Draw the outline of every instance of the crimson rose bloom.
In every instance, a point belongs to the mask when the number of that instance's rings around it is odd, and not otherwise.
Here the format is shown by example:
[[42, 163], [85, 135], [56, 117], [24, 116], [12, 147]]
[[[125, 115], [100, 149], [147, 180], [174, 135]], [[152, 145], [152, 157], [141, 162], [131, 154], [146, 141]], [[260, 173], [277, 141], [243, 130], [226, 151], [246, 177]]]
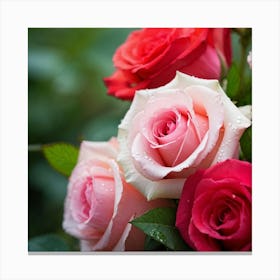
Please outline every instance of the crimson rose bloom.
[[230, 29], [226, 28], [148, 28], [132, 32], [128, 37], [125, 43], [118, 48], [113, 57], [113, 62], [117, 70], [113, 74], [113, 75], [104, 79], [105, 84], [108, 89], [108, 93], [122, 99], [132, 100], [134, 96], [135, 90], [150, 88], [156, 88], [165, 84], [173, 79], [177, 71], [201, 78], [210, 79], [219, 79], [221, 74], [221, 64], [228, 66], [231, 62], [231, 48]]
[[200, 251], [247, 251], [251, 250], [251, 234], [252, 228], [251, 211], [251, 206], [252, 200], [251, 196], [252, 176], [252, 165], [248, 162], [232, 159], [219, 163], [205, 170], [201, 170], [192, 175], [186, 180], [177, 210], [176, 225], [185, 241], [194, 249]]

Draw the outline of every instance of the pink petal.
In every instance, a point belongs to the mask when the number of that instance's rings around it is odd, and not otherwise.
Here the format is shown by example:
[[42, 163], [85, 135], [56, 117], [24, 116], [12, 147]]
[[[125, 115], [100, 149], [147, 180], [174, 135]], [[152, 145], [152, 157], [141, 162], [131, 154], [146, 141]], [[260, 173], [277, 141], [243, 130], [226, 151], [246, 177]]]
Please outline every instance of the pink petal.
[[215, 49], [208, 45], [204, 53], [201, 55], [195, 60], [190, 64], [179, 69], [177, 69], [181, 72], [195, 76], [200, 78], [209, 79], [218, 79], [220, 78], [221, 70], [221, 66], [219, 58]]
[[105, 160], [109, 157], [110, 158], [116, 158], [118, 152], [118, 148], [114, 140], [112, 140], [108, 142], [97, 142], [83, 141], [81, 144], [80, 148], [78, 161], [95, 159], [96, 160]]
[[208, 88], [200, 86], [191, 86], [186, 89], [186, 91], [191, 97], [193, 101], [194, 105], [194, 111], [202, 112], [205, 110], [207, 114], [208, 118], [209, 130], [208, 128], [209, 133], [207, 142], [206, 146], [197, 158], [196, 163], [200, 163], [206, 156], [206, 155], [210, 153], [215, 146], [219, 138], [220, 133], [220, 129], [222, 128], [224, 120], [224, 110], [222, 102], [222, 99], [220, 94]]
[[205, 176], [212, 179], [217, 181], [218, 180], [226, 178], [230, 178], [234, 179], [249, 188], [251, 188], [252, 184], [252, 166], [249, 162], [237, 160], [235, 159], [229, 159], [225, 161], [217, 164], [207, 169]]

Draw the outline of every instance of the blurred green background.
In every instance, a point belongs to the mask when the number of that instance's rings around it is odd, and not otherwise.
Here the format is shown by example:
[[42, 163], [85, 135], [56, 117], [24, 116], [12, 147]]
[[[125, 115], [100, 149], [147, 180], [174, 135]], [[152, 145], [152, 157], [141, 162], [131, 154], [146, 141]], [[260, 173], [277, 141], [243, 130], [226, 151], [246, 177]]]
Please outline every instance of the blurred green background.
[[[67, 178], [54, 171], [49, 165], [41, 152], [37, 150], [37, 145], [63, 141], [79, 146], [80, 141], [84, 139], [94, 141], [105, 141], [112, 137], [117, 135], [117, 126], [131, 104], [108, 95], [102, 79], [114, 72], [112, 57], [117, 47], [124, 42], [127, 36], [133, 29], [103, 28], [85, 28], [81, 29], [73, 28], [29, 28], [28, 33], [28, 141], [29, 145], [28, 168], [28, 221], [29, 251], [58, 251], [79, 250], [78, 241], [62, 231], [63, 208], [67, 185]], [[245, 93], [241, 94], [235, 87], [229, 89], [232, 93], [230, 97], [236, 100], [238, 105], [251, 104], [251, 70], [243, 65], [244, 70], [242, 82]], [[242, 62], [240, 43], [240, 34], [233, 32], [233, 60], [237, 67], [231, 71], [231, 80], [236, 85]], [[246, 45], [245, 52], [246, 56], [251, 47], [251, 41]], [[248, 29], [246, 35], [251, 40], [251, 30]], [[245, 144], [249, 141], [246, 137]]]
[[29, 28], [28, 33], [28, 134], [29, 152], [28, 163], [29, 167], [28, 178], [28, 222], [29, 250], [33, 251], [45, 249], [52, 250], [78, 250], [77, 241], [63, 232], [62, 227], [63, 207], [67, 184], [67, 178], [59, 174], [50, 167], [41, 152], [36, 151], [36, 145], [64, 141], [78, 146], [82, 139], [100, 141], [107, 140], [111, 137], [117, 135], [117, 126], [127, 110], [130, 103], [107, 95], [102, 79], [112, 74], [114, 69], [112, 61], [112, 57], [116, 49], [133, 29], [102, 28], [96, 29], [84, 29]]

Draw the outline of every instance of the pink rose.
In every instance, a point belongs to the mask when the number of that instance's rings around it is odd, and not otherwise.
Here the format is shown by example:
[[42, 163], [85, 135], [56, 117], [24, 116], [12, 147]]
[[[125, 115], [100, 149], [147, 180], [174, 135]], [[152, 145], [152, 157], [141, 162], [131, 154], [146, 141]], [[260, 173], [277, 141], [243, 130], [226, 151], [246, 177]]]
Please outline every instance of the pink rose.
[[142, 250], [143, 248], [145, 235], [139, 230], [128, 223], [132, 219], [155, 207], [165, 206], [166, 200], [159, 200], [152, 202], [147, 202], [145, 197], [123, 179], [122, 173], [115, 159], [118, 152], [118, 144], [114, 137], [110, 142], [89, 142], [85, 141], [81, 144], [78, 162], [70, 177], [65, 205], [63, 227], [66, 232], [82, 240], [81, 243], [81, 250], [86, 251], [97, 251], [101, 250], [105, 251]]
[[250, 126], [251, 122], [231, 101], [226, 95], [220, 86], [218, 80], [207, 80], [196, 78], [177, 72], [176, 78], [168, 84], [157, 89], [137, 91], [130, 108], [119, 126], [118, 138], [120, 145], [120, 153], [118, 160], [123, 168], [127, 182], [131, 183], [149, 199], [161, 197], [170, 198], [179, 198], [186, 177], [201, 168], [206, 168], [220, 161], [238, 156], [239, 140], [245, 129]]
[[252, 181], [252, 165], [248, 162], [231, 159], [215, 165], [205, 170], [201, 170], [192, 175], [186, 180], [177, 210], [176, 225], [185, 241], [194, 249], [200, 251], [247, 251], [251, 250], [251, 238], [252, 226], [251, 209], [252, 199], [251, 195]]
[[219, 79], [221, 74], [221, 61], [226, 68], [231, 62], [231, 46], [230, 29], [226, 28], [146, 28], [135, 31], [130, 34], [124, 44], [119, 47], [113, 56], [113, 60], [116, 70], [111, 76], [104, 79], [105, 84], [108, 89], [108, 93], [122, 99], [132, 100], [136, 90], [148, 88], [156, 88], [165, 84], [174, 78], [176, 71], [178, 71], [202, 78], [213, 79]]

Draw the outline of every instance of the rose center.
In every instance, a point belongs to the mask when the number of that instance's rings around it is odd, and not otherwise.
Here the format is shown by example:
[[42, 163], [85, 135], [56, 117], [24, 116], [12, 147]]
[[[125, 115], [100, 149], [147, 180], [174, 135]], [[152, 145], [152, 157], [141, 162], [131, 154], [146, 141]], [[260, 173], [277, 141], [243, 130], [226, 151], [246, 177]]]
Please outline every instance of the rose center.
[[158, 117], [156, 121], [154, 122], [153, 127], [153, 134], [155, 138], [161, 138], [166, 136], [170, 134], [175, 131], [178, 122], [179, 116], [177, 115], [173, 112], [168, 112]]
[[176, 120], [170, 120], [166, 121], [160, 121], [156, 124], [156, 128], [154, 130], [154, 135], [157, 137], [163, 137], [168, 135], [174, 131], [176, 127]]
[[229, 217], [230, 213], [231, 212], [229, 208], [224, 209], [220, 214], [219, 213], [217, 224], [220, 225], [227, 221]]

